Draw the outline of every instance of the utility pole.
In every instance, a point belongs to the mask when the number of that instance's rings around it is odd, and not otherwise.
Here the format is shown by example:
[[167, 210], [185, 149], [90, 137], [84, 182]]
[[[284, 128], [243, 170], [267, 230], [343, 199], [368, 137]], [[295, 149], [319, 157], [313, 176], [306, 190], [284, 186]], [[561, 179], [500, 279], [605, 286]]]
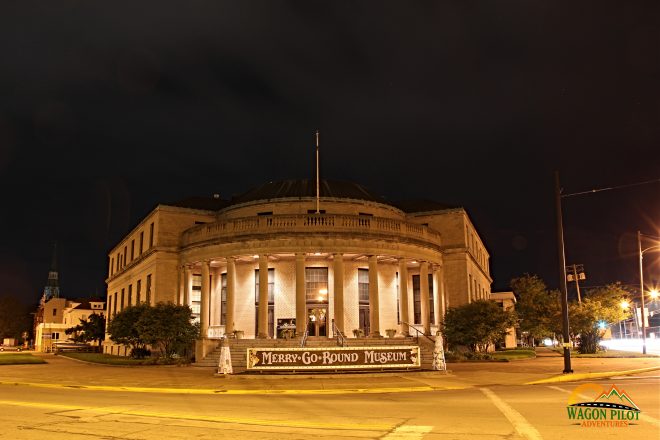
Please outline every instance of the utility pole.
[[555, 171], [555, 194], [556, 214], [559, 264], [560, 272], [560, 290], [562, 313], [563, 354], [564, 360], [563, 374], [572, 373], [570, 350], [569, 326], [567, 288], [566, 267], [562, 217], [561, 194], [561, 190], [558, 171]]
[[581, 295], [580, 291], [579, 280], [585, 280], [586, 276], [584, 270], [584, 266], [581, 264], [574, 264], [566, 267], [567, 272], [570, 270], [572, 273], [567, 274], [567, 281], [569, 282], [574, 281], [576, 284], [577, 298], [579, 303], [581, 303]]

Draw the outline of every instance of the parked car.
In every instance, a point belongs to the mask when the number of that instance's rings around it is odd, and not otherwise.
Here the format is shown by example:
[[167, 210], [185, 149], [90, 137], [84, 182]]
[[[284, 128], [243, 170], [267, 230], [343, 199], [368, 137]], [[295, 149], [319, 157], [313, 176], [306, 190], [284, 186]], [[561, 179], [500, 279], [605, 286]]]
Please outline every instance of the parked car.
[[9, 351], [14, 351], [18, 352], [22, 351], [22, 347], [18, 346], [10, 346], [0, 345], [0, 352]]

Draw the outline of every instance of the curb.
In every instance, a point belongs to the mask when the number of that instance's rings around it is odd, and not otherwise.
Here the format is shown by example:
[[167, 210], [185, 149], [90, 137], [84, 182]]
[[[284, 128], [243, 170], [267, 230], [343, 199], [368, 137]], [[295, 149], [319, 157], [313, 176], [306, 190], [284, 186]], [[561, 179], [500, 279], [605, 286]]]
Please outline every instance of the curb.
[[660, 366], [652, 367], [638, 369], [618, 371], [601, 372], [572, 374], [561, 375], [529, 382], [528, 382], [523, 385], [531, 385], [562, 382], [572, 382], [586, 379], [597, 378], [607, 378], [617, 376], [622, 376], [658, 370], [660, 370]]
[[60, 388], [79, 389], [95, 391], [126, 392], [176, 394], [217, 395], [294, 395], [298, 394], [303, 395], [327, 395], [350, 394], [375, 394], [398, 393], [423, 392], [464, 389], [468, 387], [457, 386], [437, 387], [427, 386], [409, 387], [375, 388], [318, 389], [279, 390], [271, 389], [248, 390], [240, 389], [200, 389], [166, 388], [135, 387], [79, 385], [52, 384], [40, 383], [18, 382], [0, 381], [0, 385], [27, 386], [41, 388]]

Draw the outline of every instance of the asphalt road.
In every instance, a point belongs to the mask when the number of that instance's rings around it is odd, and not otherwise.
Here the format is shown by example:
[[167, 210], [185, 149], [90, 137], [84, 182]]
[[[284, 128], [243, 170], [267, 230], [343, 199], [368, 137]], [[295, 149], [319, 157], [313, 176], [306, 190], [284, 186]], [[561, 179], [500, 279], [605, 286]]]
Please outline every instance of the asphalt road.
[[319, 395], [188, 395], [98, 391], [69, 388], [37, 388], [25, 386], [0, 385], [0, 439], [159, 439], [336, 439], [340, 438], [419, 439], [593, 439], [621, 438], [660, 439], [660, 378], [656, 372], [641, 376], [589, 382], [599, 384], [608, 389], [612, 383], [625, 390], [643, 411], [639, 423], [625, 428], [586, 428], [572, 424], [567, 417], [566, 405], [570, 394], [580, 383], [571, 383], [528, 386], [487, 386], [457, 390], [404, 393]]

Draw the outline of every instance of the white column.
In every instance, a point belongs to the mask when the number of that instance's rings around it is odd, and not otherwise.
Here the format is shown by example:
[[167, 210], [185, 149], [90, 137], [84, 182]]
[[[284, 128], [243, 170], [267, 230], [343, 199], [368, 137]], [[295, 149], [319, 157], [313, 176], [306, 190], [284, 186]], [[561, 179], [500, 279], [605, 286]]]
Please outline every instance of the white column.
[[227, 257], [227, 281], [226, 304], [227, 309], [226, 312], [225, 334], [230, 334], [234, 332], [235, 296], [235, 280], [236, 276], [235, 261], [233, 257]]
[[377, 256], [373, 255], [369, 257], [369, 303], [370, 327], [371, 331], [369, 337], [382, 337], [379, 328], [379, 300], [378, 277], [378, 273]]
[[[178, 272], [178, 278], [179, 282], [178, 289], [176, 304], [180, 305], [184, 305], [185, 287], [185, 283], [186, 279], [185, 272], [185, 266], [180, 266]], [[142, 292], [139, 293], [142, 295]], [[136, 293], [137, 295], [137, 290]]]
[[344, 327], [344, 268], [343, 255], [337, 252], [333, 257], [334, 286], [333, 290], [334, 308], [334, 314], [335, 324], [338, 330], [343, 333], [345, 332]]
[[305, 257], [303, 253], [298, 253], [295, 255], [296, 301], [296, 332], [298, 336], [302, 336], [306, 332], [307, 322], [306, 297], [305, 290]]
[[206, 338], [208, 333], [209, 317], [210, 291], [210, 261], [203, 261], [201, 265], [201, 295], [200, 318], [200, 325], [202, 338]]
[[401, 321], [400, 327], [400, 331], [403, 336], [409, 336], [409, 326], [403, 323], [410, 323], [409, 316], [408, 279], [407, 262], [403, 259], [399, 259], [399, 290], [400, 294], [399, 303], [399, 313]]
[[258, 333], [257, 338], [269, 338], [268, 323], [268, 257], [265, 255], [259, 255], [259, 295], [258, 318]]
[[430, 333], [430, 312], [429, 295], [428, 272], [428, 262], [424, 261], [420, 263], [420, 292], [421, 314], [421, 318], [423, 330], [424, 334], [429, 335]]
[[185, 278], [184, 282], [185, 286], [184, 285], [183, 305], [190, 306], [190, 301], [192, 285], [192, 271], [189, 266], [185, 266], [184, 271], [184, 278]]

